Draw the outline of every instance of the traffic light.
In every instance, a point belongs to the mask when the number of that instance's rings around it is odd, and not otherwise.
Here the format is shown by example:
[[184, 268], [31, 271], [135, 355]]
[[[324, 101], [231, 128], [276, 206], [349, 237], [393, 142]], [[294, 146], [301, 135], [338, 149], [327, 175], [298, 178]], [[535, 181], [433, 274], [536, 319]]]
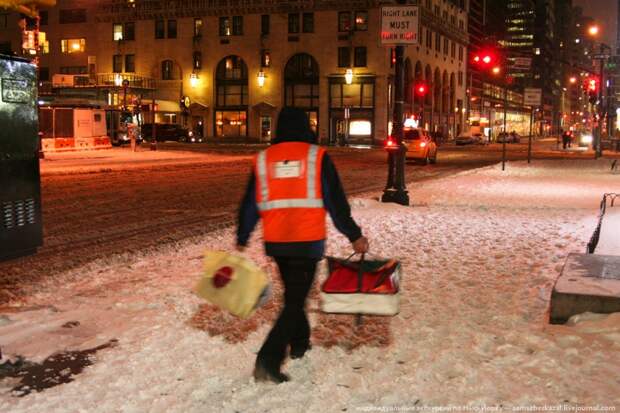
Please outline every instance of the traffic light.
[[487, 67], [491, 65], [496, 62], [497, 59], [495, 53], [489, 50], [485, 50], [487, 51], [483, 51], [476, 53], [473, 57], [473, 62], [476, 64]]
[[395, 66], [396, 62], [396, 50], [395, 48], [391, 48], [390, 51], [390, 67], [392, 68]]
[[586, 81], [586, 83], [585, 88], [588, 95], [589, 102], [593, 105], [597, 103], [598, 99], [598, 92], [599, 88], [598, 79], [594, 77], [589, 77]]
[[415, 93], [419, 96], [425, 96], [428, 91], [428, 89], [427, 85], [423, 83], [420, 83], [415, 86]]

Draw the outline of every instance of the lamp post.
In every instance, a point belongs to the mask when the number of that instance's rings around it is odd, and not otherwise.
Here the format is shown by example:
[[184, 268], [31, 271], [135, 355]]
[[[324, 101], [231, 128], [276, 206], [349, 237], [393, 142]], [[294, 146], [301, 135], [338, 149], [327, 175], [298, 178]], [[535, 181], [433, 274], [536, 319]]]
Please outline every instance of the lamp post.
[[403, 144], [403, 115], [404, 93], [404, 46], [399, 45], [395, 47], [396, 60], [395, 65], [394, 88], [394, 108], [392, 126], [392, 135], [395, 139], [397, 148], [388, 152], [388, 183], [381, 198], [382, 202], [390, 202], [397, 203], [401, 205], [409, 205], [409, 196], [405, 186], [404, 177], [404, 169], [406, 150]]
[[[602, 156], [601, 140], [602, 136], [602, 124], [604, 117], [605, 111], [603, 103], [603, 88], [605, 84], [604, 75], [604, 68], [607, 55], [605, 55], [605, 49], [612, 50], [609, 46], [601, 42], [600, 45], [600, 50], [599, 54], [594, 56], [594, 59], [598, 59], [600, 62], [598, 90], [597, 112], [598, 116], [594, 139], [594, 157], [597, 159]], [[600, 32], [598, 25], [593, 25], [588, 28], [587, 32], [591, 37], [596, 38]]]

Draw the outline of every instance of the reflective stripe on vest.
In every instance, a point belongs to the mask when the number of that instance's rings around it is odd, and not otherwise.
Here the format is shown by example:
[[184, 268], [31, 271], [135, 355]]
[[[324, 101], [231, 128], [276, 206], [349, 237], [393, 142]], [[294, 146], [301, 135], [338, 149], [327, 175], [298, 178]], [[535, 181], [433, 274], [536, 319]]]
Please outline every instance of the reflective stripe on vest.
[[324, 206], [322, 198], [316, 198], [317, 191], [316, 187], [317, 163], [319, 148], [317, 145], [310, 145], [308, 152], [306, 177], [307, 181], [307, 191], [306, 198], [280, 199], [279, 200], [267, 201], [269, 194], [267, 171], [266, 150], [260, 152], [257, 158], [257, 168], [258, 180], [260, 188], [261, 200], [258, 204], [259, 211], [266, 211], [287, 208], [323, 208]]

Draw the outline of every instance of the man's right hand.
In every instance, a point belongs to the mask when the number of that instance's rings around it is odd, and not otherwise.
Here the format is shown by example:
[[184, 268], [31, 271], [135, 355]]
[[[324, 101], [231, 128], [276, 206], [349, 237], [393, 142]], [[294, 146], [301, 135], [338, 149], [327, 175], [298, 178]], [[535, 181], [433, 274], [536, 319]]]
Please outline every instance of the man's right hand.
[[362, 236], [352, 243], [353, 249], [356, 253], [364, 253], [368, 252], [369, 247], [369, 243], [367, 238], [363, 236]]

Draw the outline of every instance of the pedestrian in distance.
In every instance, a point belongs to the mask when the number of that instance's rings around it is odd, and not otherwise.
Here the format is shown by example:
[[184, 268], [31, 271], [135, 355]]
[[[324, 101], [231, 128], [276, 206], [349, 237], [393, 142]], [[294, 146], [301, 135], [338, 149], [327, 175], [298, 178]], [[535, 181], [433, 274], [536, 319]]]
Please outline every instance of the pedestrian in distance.
[[324, 149], [318, 146], [305, 112], [295, 108], [283, 108], [279, 114], [275, 136], [271, 146], [256, 156], [248, 185], [239, 210], [237, 236], [237, 250], [243, 251], [258, 221], [262, 218], [265, 253], [276, 261], [284, 287], [284, 307], [258, 353], [253, 374], [257, 381], [285, 382], [290, 378], [281, 371], [288, 347], [290, 358], [301, 358], [311, 348], [310, 337], [310, 327], [305, 310], [305, 302], [314, 280], [317, 264], [324, 254], [326, 235], [326, 213], [329, 213], [336, 228], [349, 239], [355, 252], [364, 253], [368, 251], [369, 244], [351, 215], [351, 210], [333, 162]]

